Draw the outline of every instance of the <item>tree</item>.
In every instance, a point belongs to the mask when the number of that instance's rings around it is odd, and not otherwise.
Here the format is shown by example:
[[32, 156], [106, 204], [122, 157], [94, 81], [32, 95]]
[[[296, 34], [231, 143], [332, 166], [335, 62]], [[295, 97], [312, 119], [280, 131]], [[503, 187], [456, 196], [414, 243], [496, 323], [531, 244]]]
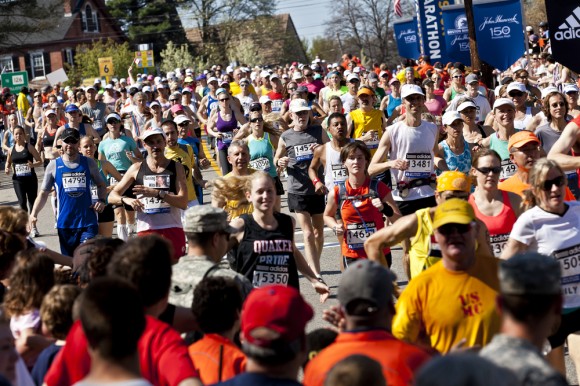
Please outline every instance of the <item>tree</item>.
[[160, 52], [166, 47], [169, 42], [179, 45], [187, 43], [185, 32], [176, 9], [177, 0], [108, 0], [107, 7], [112, 16], [118, 20], [123, 30], [127, 33], [131, 45], [146, 44], [152, 43], [154, 48], [156, 60], [160, 58]]
[[179, 46], [175, 45], [172, 41], [168, 41], [166, 48], [160, 53], [162, 60], [160, 67], [161, 71], [166, 73], [172, 71], [176, 68], [186, 68], [192, 65], [194, 61], [193, 57], [190, 53], [188, 49], [187, 45], [184, 44]]
[[338, 61], [341, 57], [342, 53], [337, 39], [333, 39], [328, 37], [314, 37], [310, 43], [308, 52], [308, 56], [310, 60], [316, 59], [317, 55], [320, 59], [324, 59], [330, 62], [334, 62]]
[[8, 50], [23, 44], [31, 34], [43, 33], [49, 36], [50, 32], [58, 26], [54, 21], [54, 15], [62, 14], [63, 10], [63, 0], [0, 0], [0, 52], [4, 52]]
[[198, 29], [200, 34], [201, 41], [198, 47], [198, 54], [203, 62], [221, 62], [227, 59], [226, 54], [228, 48], [228, 44], [234, 34], [238, 35], [240, 23], [255, 19], [260, 16], [273, 15], [276, 5], [276, 0], [183, 0], [184, 7]]
[[78, 46], [74, 61], [75, 65], [71, 67], [65, 64], [70, 84], [80, 84], [84, 78], [94, 78], [100, 76], [99, 70], [98, 59], [105, 57], [112, 57], [113, 63], [114, 73], [109, 76], [126, 77], [127, 70], [134, 60], [134, 52], [131, 48], [128, 42], [121, 44], [117, 43], [111, 39], [107, 40], [99, 40], [90, 45], [82, 45]]

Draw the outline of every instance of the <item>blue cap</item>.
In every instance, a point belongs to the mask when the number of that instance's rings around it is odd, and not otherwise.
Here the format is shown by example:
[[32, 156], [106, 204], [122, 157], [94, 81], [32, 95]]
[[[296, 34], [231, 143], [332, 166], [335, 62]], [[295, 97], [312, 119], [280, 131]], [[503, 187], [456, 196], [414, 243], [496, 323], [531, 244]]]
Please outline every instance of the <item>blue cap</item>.
[[80, 111], [77, 105], [73, 104], [70, 104], [65, 108], [65, 112], [68, 113], [73, 112]]
[[206, 79], [206, 75], [204, 74], [202, 74], [196, 77], [197, 82], [198, 81], [204, 79]]

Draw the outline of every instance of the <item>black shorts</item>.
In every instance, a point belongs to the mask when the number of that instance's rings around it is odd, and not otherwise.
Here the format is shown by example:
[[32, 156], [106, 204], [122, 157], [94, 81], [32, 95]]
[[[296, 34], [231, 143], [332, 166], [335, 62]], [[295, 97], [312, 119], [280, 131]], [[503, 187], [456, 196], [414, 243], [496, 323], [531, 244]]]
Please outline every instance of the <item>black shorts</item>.
[[435, 207], [437, 204], [434, 196], [430, 196], [432, 197], [427, 197], [415, 200], [405, 201], [395, 201], [400, 211], [403, 216], [414, 213], [418, 210], [423, 209], [429, 207]]
[[561, 323], [556, 333], [547, 338], [552, 348], [554, 348], [562, 346], [569, 335], [578, 331], [580, 331], [580, 309], [579, 309], [570, 313], [562, 315]]
[[109, 204], [105, 206], [104, 210], [100, 213], [98, 213], [98, 223], [103, 223], [112, 222], [115, 220], [115, 216], [113, 207], [114, 206]]
[[312, 215], [316, 215], [324, 213], [325, 207], [325, 196], [316, 194], [312, 195], [300, 195], [296, 194], [288, 193], [288, 209], [292, 212], [306, 212]]
[[[361, 258], [353, 258], [345, 256], [343, 256], [344, 265], [345, 269], [352, 264], [356, 263], [356, 262], [361, 260]], [[390, 252], [385, 255], [385, 256], [388, 266], [391, 267], [392, 259], [392, 255]]]
[[283, 184], [281, 181], [279, 176], [276, 176], [274, 179], [275, 183], [276, 193], [277, 196], [281, 196], [284, 195], [285, 191], [284, 190]]

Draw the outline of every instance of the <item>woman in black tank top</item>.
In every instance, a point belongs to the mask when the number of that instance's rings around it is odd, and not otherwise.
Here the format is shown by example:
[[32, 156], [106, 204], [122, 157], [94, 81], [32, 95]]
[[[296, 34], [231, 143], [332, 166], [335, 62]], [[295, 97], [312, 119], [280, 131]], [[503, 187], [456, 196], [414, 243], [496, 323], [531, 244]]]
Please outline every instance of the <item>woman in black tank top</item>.
[[35, 167], [42, 165], [42, 161], [34, 146], [26, 142], [26, 134], [24, 129], [20, 126], [15, 126], [14, 131], [15, 144], [9, 151], [5, 169], [6, 175], [13, 171], [13, 181], [14, 189], [18, 199], [20, 207], [24, 210], [28, 212], [27, 200], [31, 210], [37, 195], [38, 185], [38, 180], [34, 168]]
[[294, 218], [274, 211], [276, 192], [274, 180], [266, 173], [259, 171], [253, 173], [246, 191], [247, 198], [254, 204], [254, 210], [252, 214], [245, 214], [233, 220], [230, 225], [240, 230], [231, 241], [237, 245], [236, 256], [232, 264], [232, 268], [247, 277], [256, 288], [268, 285], [287, 285], [299, 289], [298, 270], [310, 281], [315, 289], [320, 295], [321, 302], [325, 301], [329, 294], [329, 290], [327, 286], [319, 281], [296, 246], [294, 240]]
[[36, 148], [38, 152], [42, 154], [44, 161], [43, 163], [45, 168], [50, 161], [58, 157], [55, 153], [54, 149], [55, 143], [55, 137], [58, 127], [58, 123], [57, 118], [56, 111], [52, 110], [45, 111], [46, 123], [40, 135], [41, 140], [37, 142]]

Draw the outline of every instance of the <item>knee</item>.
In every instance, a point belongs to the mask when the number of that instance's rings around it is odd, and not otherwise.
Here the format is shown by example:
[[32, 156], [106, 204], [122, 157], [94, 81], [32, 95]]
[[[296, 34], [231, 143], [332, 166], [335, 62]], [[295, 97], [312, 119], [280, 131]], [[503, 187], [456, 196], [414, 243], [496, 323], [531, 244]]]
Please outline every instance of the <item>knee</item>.
[[315, 240], [316, 236], [315, 231], [311, 228], [307, 229], [305, 229], [303, 230], [304, 242], [307, 243], [313, 243]]

